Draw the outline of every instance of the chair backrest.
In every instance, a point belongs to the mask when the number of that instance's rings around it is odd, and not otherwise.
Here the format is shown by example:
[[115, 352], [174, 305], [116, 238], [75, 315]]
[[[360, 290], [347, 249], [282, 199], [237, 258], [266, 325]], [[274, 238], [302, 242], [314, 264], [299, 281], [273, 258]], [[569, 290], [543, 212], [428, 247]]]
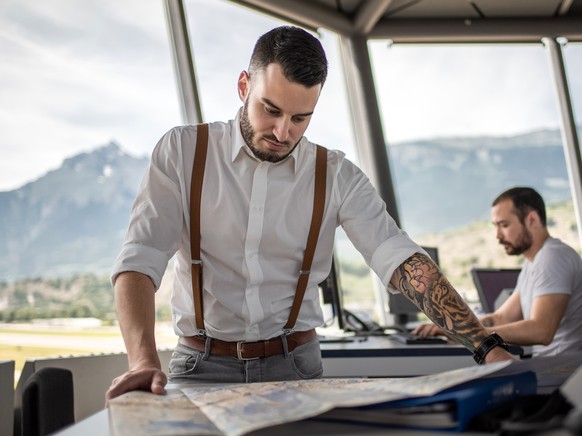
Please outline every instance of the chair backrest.
[[8, 435], [14, 433], [14, 382], [15, 360], [0, 360], [0, 435]]
[[23, 389], [22, 406], [22, 436], [43, 436], [54, 432], [74, 423], [74, 407], [73, 376], [70, 370], [62, 368], [47, 367], [38, 370], [28, 378]]

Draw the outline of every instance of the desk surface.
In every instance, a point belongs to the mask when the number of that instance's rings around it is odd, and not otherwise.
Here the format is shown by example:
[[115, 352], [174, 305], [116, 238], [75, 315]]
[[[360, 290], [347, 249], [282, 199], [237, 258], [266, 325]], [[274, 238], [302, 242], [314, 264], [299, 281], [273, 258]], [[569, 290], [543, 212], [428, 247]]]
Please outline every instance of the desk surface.
[[367, 336], [351, 336], [320, 340], [320, 344], [323, 358], [346, 357], [399, 357], [424, 356], [463, 355], [471, 356], [471, 354], [466, 348], [459, 344], [454, 343], [412, 344], [404, 344], [393, 339], [388, 335], [371, 335]]
[[[433, 435], [443, 435], [443, 431], [410, 430], [362, 425], [347, 423], [328, 422], [309, 419], [265, 428], [248, 433], [247, 436], [271, 436], [275, 434], [279, 436], [295, 436], [299, 434], [336, 435], [405, 435], [410, 436]], [[109, 411], [105, 409], [55, 434], [62, 436], [118, 436], [112, 434], [109, 425]], [[548, 436], [572, 436], [567, 430], [554, 430], [538, 434]], [[479, 432], [461, 432], [465, 435], [484, 436], [490, 434]]]
[[[320, 340], [320, 344], [322, 352], [322, 357], [326, 358], [345, 357], [393, 357], [438, 356], [472, 356], [471, 352], [463, 346], [457, 343], [451, 342], [446, 343], [416, 344], [405, 344], [391, 338], [390, 335], [364, 335], [360, 336], [325, 336]], [[523, 352], [523, 347], [512, 346], [511, 349], [512, 354], [519, 355]]]
[[[475, 365], [471, 352], [461, 345], [456, 343], [438, 344], [405, 345], [392, 339], [388, 336], [363, 336], [354, 338], [348, 342], [325, 342], [321, 343], [324, 372], [324, 377], [403, 377], [425, 375]], [[511, 353], [517, 356], [522, 356], [523, 349], [519, 347], [511, 347]]]
[[[301, 434], [383, 434], [388, 435], [399, 434], [414, 435], [429, 434], [442, 435], [442, 432], [413, 431], [405, 431], [401, 429], [394, 429], [361, 425], [349, 423], [343, 423], [320, 421], [313, 419], [273, 426], [247, 434], [257, 436], [268, 436], [275, 434], [281, 436]], [[554, 388], [561, 385], [568, 376], [579, 367], [582, 362], [582, 354], [580, 355], [556, 356], [543, 359], [529, 359], [517, 365], [524, 365], [523, 370], [535, 370], [538, 377], [538, 389], [540, 381], [546, 379], [546, 382], [555, 382]], [[93, 415], [60, 432], [60, 436], [107, 436], [111, 434], [109, 423], [109, 411], [105, 409]], [[563, 430], [556, 430], [543, 434], [554, 436], [569, 435]], [[179, 389], [185, 385], [173, 384], [168, 384], [167, 388], [168, 392]], [[486, 434], [473, 432], [464, 434], [481, 435]]]
[[[312, 420], [305, 420], [297, 422], [279, 425], [247, 433], [248, 436], [271, 436], [275, 434], [279, 436], [295, 436], [299, 434], [340, 435], [405, 435], [416, 436], [432, 434], [442, 436], [443, 432], [412, 431], [400, 429], [392, 429], [370, 426], [342, 423], [335, 423]], [[105, 409], [84, 420], [56, 434], [60, 436], [112, 436], [109, 427], [109, 417], [108, 410]], [[479, 436], [486, 435], [486, 433], [481, 433], [473, 432], [464, 434]], [[569, 433], [556, 433], [556, 436], [566, 435]]]

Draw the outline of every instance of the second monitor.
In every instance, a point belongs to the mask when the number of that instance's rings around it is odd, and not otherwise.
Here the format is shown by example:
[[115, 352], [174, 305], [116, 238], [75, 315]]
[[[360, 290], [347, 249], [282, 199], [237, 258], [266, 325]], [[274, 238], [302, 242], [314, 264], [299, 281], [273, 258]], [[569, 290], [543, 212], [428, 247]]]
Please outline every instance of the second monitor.
[[516, 286], [520, 269], [506, 269], [484, 268], [474, 268], [470, 271], [478, 293], [482, 309], [486, 313], [494, 312], [497, 307], [500, 303], [498, 300], [504, 291], [507, 293], [506, 297], [511, 293]]

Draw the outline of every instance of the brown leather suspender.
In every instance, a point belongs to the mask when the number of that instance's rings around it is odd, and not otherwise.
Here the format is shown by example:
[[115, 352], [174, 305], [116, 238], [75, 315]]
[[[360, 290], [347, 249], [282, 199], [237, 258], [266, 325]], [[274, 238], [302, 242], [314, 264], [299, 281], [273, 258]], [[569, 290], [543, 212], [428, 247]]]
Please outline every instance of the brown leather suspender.
[[[202, 263], [200, 249], [200, 224], [201, 198], [208, 141], [208, 124], [199, 124], [197, 130], [197, 140], [191, 182], [190, 209], [190, 234], [192, 265], [191, 270], [194, 307], [196, 319], [196, 328], [204, 331], [202, 291], [203, 287]], [[318, 144], [317, 148], [315, 174], [314, 199], [312, 218], [302, 265], [299, 276], [293, 303], [288, 320], [283, 329], [289, 331], [294, 327], [302, 303], [309, 278], [311, 266], [322, 222], [325, 203], [327, 159], [327, 150]]]
[[200, 245], [200, 217], [202, 188], [204, 175], [208, 138], [208, 124], [199, 124], [197, 130], [197, 141], [194, 159], [191, 181], [190, 208], [190, 235], [192, 264], [191, 269], [193, 295], [197, 329], [204, 330], [202, 293], [203, 285], [202, 265]]
[[317, 148], [315, 174], [314, 197], [312, 217], [308, 238], [303, 261], [299, 276], [293, 303], [288, 320], [283, 330], [291, 330], [294, 326], [302, 303], [309, 277], [312, 263], [322, 221], [325, 203], [326, 185], [327, 155], [327, 150], [323, 147], [318, 145]]

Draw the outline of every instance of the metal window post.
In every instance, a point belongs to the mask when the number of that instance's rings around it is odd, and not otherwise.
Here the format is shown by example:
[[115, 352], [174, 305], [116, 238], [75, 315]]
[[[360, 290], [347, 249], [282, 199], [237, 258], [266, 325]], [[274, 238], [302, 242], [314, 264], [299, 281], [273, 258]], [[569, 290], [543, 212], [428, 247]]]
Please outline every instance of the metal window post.
[[568, 86], [561, 47], [559, 43], [553, 38], [543, 38], [542, 40], [546, 48], [549, 59], [551, 70], [554, 80], [555, 90], [561, 118], [561, 133], [571, 189], [578, 230], [578, 234], [582, 244], [582, 163], [576, 126]]
[[201, 123], [203, 120], [195, 72], [193, 56], [190, 44], [184, 5], [182, 0], [164, 0], [165, 11], [172, 50], [182, 112], [183, 121], [188, 124], [194, 124]]
[[388, 152], [384, 137], [381, 119], [367, 44], [367, 39], [363, 36], [339, 36], [340, 51], [346, 83], [357, 149], [362, 167], [386, 204], [388, 212], [396, 222], [400, 225], [397, 201], [389, 163]]

